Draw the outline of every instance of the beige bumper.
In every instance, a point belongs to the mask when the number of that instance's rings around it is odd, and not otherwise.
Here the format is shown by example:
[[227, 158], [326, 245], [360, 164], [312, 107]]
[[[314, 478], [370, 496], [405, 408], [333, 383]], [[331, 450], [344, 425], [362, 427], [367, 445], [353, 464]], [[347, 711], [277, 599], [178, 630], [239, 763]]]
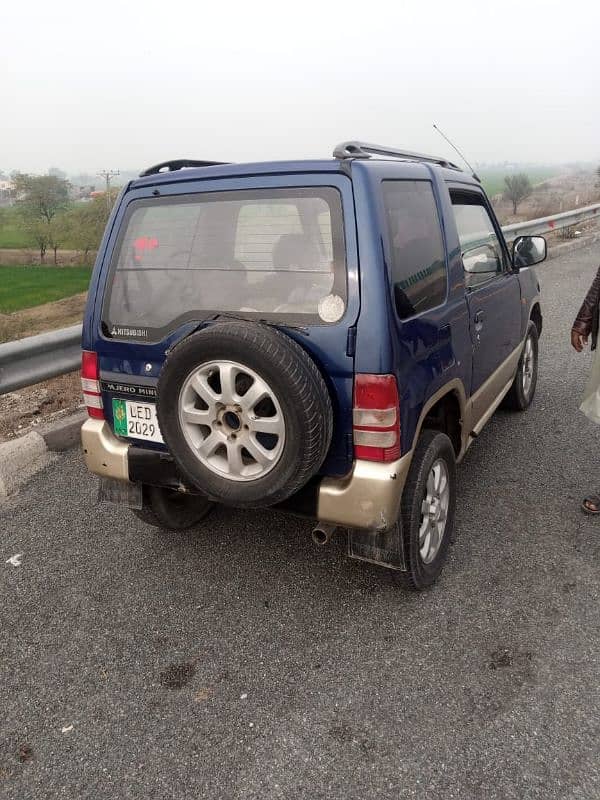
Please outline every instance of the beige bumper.
[[111, 430], [109, 424], [105, 421], [90, 418], [83, 424], [81, 434], [84, 457], [86, 465], [91, 472], [104, 477], [122, 480], [129, 480], [128, 459], [127, 455], [129, 446], [117, 438]]
[[372, 530], [385, 530], [394, 525], [398, 518], [402, 493], [410, 465], [412, 454], [408, 454], [393, 463], [383, 464], [361, 460], [355, 461], [351, 472], [343, 478], [324, 478], [319, 488], [317, 515], [319, 521], [342, 526]]
[[[384, 530], [390, 528], [398, 518], [402, 493], [411, 460], [411, 453], [390, 464], [382, 464], [361, 460], [355, 461], [351, 472], [343, 478], [324, 478], [319, 485], [316, 516], [320, 522], [347, 527], [374, 530]], [[129, 481], [128, 454], [129, 446], [114, 435], [107, 422], [88, 418], [82, 428], [82, 440], [85, 462], [90, 471], [103, 477]]]

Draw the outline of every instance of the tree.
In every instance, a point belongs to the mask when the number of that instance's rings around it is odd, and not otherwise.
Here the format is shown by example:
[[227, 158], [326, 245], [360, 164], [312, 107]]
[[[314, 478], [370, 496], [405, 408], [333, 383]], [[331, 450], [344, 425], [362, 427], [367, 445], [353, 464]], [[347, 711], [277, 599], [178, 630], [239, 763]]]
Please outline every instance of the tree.
[[49, 245], [50, 233], [49, 225], [45, 222], [37, 219], [22, 218], [22, 224], [24, 229], [27, 233], [31, 241], [35, 243], [40, 253], [40, 262], [43, 264], [45, 260], [45, 255]]
[[65, 212], [60, 214], [55, 215], [47, 226], [48, 246], [53, 250], [54, 256], [54, 264], [57, 265], [57, 251], [62, 246], [70, 239], [71, 227], [69, 216], [69, 212]]
[[108, 204], [105, 196], [97, 197], [88, 202], [76, 205], [64, 216], [67, 227], [66, 239], [78, 250], [83, 254], [84, 263], [87, 263], [90, 252], [98, 249], [105, 228], [108, 220], [108, 207], [112, 208], [118, 194], [118, 190], [111, 190]]
[[39, 247], [40, 260], [43, 264], [47, 247], [52, 246], [53, 237], [52, 233], [53, 221], [55, 217], [68, 209], [71, 203], [69, 196], [69, 184], [65, 179], [54, 176], [35, 176], [19, 173], [12, 176], [15, 187], [15, 193], [22, 223]]
[[87, 264], [89, 253], [98, 247], [99, 239], [89, 207], [92, 203], [87, 203], [84, 205], [78, 205], [72, 208], [65, 216], [65, 222], [67, 229], [67, 238], [71, 245], [82, 253], [84, 264]]
[[48, 170], [48, 176], [56, 177], [60, 179], [66, 179], [67, 175], [64, 171], [57, 167], [50, 167]]
[[516, 215], [518, 206], [521, 202], [532, 194], [533, 188], [528, 177], [525, 173], [520, 173], [512, 176], [506, 176], [504, 180], [505, 181], [504, 198], [510, 200], [513, 205], [513, 214]]

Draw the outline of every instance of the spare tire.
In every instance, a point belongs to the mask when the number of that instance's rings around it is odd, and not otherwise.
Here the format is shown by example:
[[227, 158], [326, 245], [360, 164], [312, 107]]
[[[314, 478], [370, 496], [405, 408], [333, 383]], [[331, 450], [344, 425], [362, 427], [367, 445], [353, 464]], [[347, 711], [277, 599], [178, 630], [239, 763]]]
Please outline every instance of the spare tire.
[[330, 447], [333, 424], [331, 400], [323, 377], [313, 360], [296, 342], [276, 329], [258, 323], [229, 321], [216, 323], [186, 338], [168, 354], [159, 378], [157, 394], [157, 411], [160, 428], [172, 456], [189, 483], [213, 501], [240, 507], [258, 507], [281, 502], [299, 490], [319, 469]]

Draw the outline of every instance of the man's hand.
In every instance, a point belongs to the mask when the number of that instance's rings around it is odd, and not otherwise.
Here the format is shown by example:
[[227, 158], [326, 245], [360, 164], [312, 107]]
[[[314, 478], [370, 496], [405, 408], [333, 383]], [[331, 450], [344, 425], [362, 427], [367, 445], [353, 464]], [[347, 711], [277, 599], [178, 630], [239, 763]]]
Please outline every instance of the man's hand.
[[574, 328], [571, 332], [571, 343], [573, 347], [578, 353], [582, 352], [584, 348], [588, 341], [588, 335], [582, 334], [576, 330]]

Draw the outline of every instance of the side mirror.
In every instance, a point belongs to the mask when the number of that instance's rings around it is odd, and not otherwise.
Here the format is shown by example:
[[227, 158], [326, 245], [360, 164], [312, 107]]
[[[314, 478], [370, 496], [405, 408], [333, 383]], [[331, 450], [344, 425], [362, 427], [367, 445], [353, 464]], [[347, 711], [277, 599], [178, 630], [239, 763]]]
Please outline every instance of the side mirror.
[[519, 236], [513, 241], [512, 256], [512, 261], [515, 269], [519, 269], [532, 266], [542, 262], [546, 259], [547, 253], [547, 244], [545, 238], [540, 236]]

